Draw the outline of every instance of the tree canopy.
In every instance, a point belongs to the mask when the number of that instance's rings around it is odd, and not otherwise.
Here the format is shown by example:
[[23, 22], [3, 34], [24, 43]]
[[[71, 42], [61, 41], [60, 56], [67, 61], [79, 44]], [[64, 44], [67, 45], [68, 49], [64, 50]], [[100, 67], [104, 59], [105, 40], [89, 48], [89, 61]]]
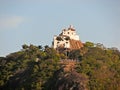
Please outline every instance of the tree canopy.
[[[80, 49], [74, 50], [64, 50], [59, 51], [52, 48], [47, 45], [43, 47], [41, 46], [30, 45], [26, 45], [26, 44], [22, 45], [22, 50], [10, 54], [5, 57], [0, 57], [0, 90], [49, 90], [51, 87], [51, 90], [60, 90], [60, 88], [66, 89], [69, 90], [71, 87], [71, 90], [78, 90], [81, 88], [81, 90], [86, 90], [84, 89], [93, 90], [119, 90], [120, 88], [120, 52], [118, 49], [114, 48], [103, 48], [102, 44], [94, 45], [94, 43], [90, 42], [86, 42], [84, 47]], [[71, 60], [76, 62], [76, 64], [73, 72], [71, 71], [67, 72], [63, 71], [64, 65], [64, 63], [62, 66], [61, 62], [65, 59]], [[79, 81], [77, 83], [76, 79], [77, 80]], [[83, 86], [85, 87], [83, 89], [82, 86]], [[67, 51], [67, 56], [66, 54]], [[61, 83], [63, 82], [64, 84]]]

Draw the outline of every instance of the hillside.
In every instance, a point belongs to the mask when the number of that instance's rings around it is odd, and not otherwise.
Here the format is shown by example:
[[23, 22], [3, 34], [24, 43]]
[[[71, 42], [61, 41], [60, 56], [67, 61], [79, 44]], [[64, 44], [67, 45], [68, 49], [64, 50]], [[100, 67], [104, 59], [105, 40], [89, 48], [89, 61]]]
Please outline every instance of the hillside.
[[39, 46], [29, 45], [23, 45], [22, 47], [23, 49], [17, 52], [12, 53], [8, 55], [5, 57], [0, 57], [0, 90], [120, 90], [120, 51], [114, 48], [103, 48], [103, 46], [97, 45], [94, 46], [94, 44], [90, 42], [86, 42], [83, 48], [76, 50], [59, 52], [52, 48], [46, 45], [45, 47]]

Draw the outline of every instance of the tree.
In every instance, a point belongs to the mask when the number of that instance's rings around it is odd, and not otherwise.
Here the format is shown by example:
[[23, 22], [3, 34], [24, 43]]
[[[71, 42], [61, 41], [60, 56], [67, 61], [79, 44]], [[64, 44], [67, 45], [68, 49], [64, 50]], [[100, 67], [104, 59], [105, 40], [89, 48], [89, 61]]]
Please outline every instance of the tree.
[[28, 45], [24, 44], [23, 46], [22, 44], [22, 47], [24, 50], [28, 48]]
[[100, 43], [98, 43], [97, 42], [96, 47], [103, 49], [106, 49], [104, 45]]
[[46, 55], [46, 59], [48, 59], [59, 60], [60, 59], [60, 55], [59, 54], [55, 49], [50, 47], [46, 47], [44, 51], [45, 51]]
[[79, 50], [74, 50], [70, 51], [68, 57], [69, 55], [70, 60], [71, 59], [77, 60], [80, 59], [81, 55], [80, 54], [80, 50], [78, 49]]
[[43, 49], [42, 45], [39, 45], [38, 47], [41, 51]]
[[88, 41], [83, 45], [86, 47], [94, 47], [94, 43]]

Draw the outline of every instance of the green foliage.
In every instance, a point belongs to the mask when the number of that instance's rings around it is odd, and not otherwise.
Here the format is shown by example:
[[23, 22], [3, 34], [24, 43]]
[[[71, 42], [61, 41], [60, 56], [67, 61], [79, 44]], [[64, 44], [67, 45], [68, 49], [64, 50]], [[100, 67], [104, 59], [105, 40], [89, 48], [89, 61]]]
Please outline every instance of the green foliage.
[[44, 88], [43, 85], [51, 76], [52, 78], [53, 73], [60, 68], [58, 64], [59, 59], [60, 57], [59, 53], [57, 53], [54, 49], [47, 46], [46, 47], [43, 51], [40, 47], [38, 47], [33, 45], [27, 46], [29, 45], [22, 45], [23, 49], [21, 51], [9, 54], [6, 58], [0, 58], [0, 62], [2, 62], [1, 66], [0, 67], [1, 72], [0, 73], [0, 89], [5, 89], [10, 90], [14, 89], [23, 90], [39, 89], [40, 90]]
[[120, 80], [119, 82], [120, 78], [120, 53], [117, 49], [116, 51], [107, 49], [106, 50], [102, 48], [96, 47], [88, 47], [88, 51], [82, 56], [82, 61], [77, 65], [76, 70], [80, 73], [86, 74], [89, 78], [89, 81], [88, 86], [90, 90], [119, 90], [120, 84]]
[[86, 47], [94, 47], [94, 43], [87, 41], [89, 42], [87, 42], [83, 45]]
[[[72, 81], [76, 82], [77, 76], [82, 75], [86, 76], [88, 81], [87, 86], [88, 90], [119, 90], [120, 88], [120, 54], [119, 50], [113, 48], [109, 49], [101, 48], [104, 46], [94, 46], [94, 44], [90, 42], [86, 42], [86, 46], [78, 50], [73, 50], [69, 51], [68, 49], [67, 54], [69, 55], [66, 55], [66, 51], [64, 50], [59, 51], [59, 52], [52, 48], [46, 45], [43, 49], [42, 46], [26, 45], [22, 45], [23, 49], [20, 51], [13, 53], [12, 53], [5, 57], [0, 57], [0, 90], [48, 90], [51, 84], [53, 88], [54, 86], [54, 82], [58, 80], [55, 79], [59, 79], [64, 82], [69, 82], [71, 85], [71, 81]], [[64, 58], [72, 59], [76, 59], [80, 61], [77, 64], [75, 70], [77, 71], [75, 75], [77, 75], [75, 80], [72, 80], [75, 78], [71, 78], [74, 76], [69, 73], [66, 73], [62, 72], [63, 67], [61, 67], [60, 60], [61, 59], [66, 59]], [[60, 75], [54, 73], [58, 71], [59, 71]], [[71, 77], [66, 78], [67, 75]], [[59, 86], [58, 82], [57, 85]]]
[[78, 60], [79, 58], [79, 61], [81, 57], [80, 52], [80, 50], [73, 50], [69, 52], [69, 58], [71, 59]]

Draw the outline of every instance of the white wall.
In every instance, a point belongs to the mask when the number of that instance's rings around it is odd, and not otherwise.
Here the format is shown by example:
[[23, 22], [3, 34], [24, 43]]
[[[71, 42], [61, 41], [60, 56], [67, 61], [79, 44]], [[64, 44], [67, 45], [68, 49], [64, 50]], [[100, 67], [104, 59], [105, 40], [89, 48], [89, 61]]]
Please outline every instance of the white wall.
[[[64, 41], [59, 41], [55, 39], [59, 36], [54, 36], [54, 38], [53, 45], [54, 43], [53, 47], [56, 48], [62, 45], [64, 45], [65, 48], [70, 48], [70, 44], [69, 40], [65, 40], [64, 37], [67, 36], [71, 37], [69, 38], [75, 40], [79, 40], [79, 36], [75, 33], [77, 32], [73, 30], [72, 30], [65, 29], [61, 31], [63, 32], [59, 35], [63, 40]], [[64, 36], [64, 35], [65, 35], [66, 36]], [[59, 42], [59, 43], [58, 44], [58, 42]], [[66, 43], [67, 42], [69, 43]]]

